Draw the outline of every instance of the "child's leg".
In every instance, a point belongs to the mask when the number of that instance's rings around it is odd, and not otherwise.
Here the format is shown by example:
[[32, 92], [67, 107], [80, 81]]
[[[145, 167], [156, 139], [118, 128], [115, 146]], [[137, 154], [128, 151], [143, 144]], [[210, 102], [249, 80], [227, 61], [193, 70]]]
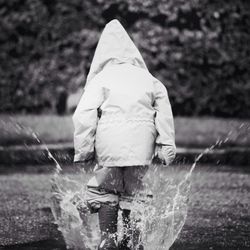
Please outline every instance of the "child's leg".
[[94, 171], [94, 175], [89, 181], [87, 184], [87, 189], [85, 197], [85, 199], [93, 212], [97, 212], [101, 205], [101, 204], [118, 205], [119, 201], [118, 197], [119, 193], [123, 190], [123, 183], [122, 174], [120, 168], [116, 167], [100, 167], [100, 168]]
[[128, 247], [132, 244], [130, 244], [132, 232], [131, 233], [130, 217], [130, 213], [131, 211], [127, 209], [123, 209], [122, 211], [123, 229], [123, 237], [121, 241], [120, 243], [119, 241], [119, 250], [129, 250], [132, 248]]
[[133, 209], [132, 203], [135, 198], [141, 198], [140, 202], [143, 202], [143, 197], [141, 197], [137, 194], [144, 192], [144, 187], [143, 178], [148, 170], [148, 166], [132, 166], [128, 167], [124, 170], [124, 188], [125, 190], [124, 197], [121, 197], [120, 205], [123, 209], [123, 218], [124, 232], [124, 236], [120, 244], [120, 249], [134, 249], [135, 246], [137, 250], [138, 249], [143, 249], [142, 245], [138, 243], [140, 243], [140, 237], [141, 233], [138, 227], [138, 222], [140, 222], [140, 218], [134, 218], [131, 221], [130, 214]]
[[86, 199], [92, 210], [98, 212], [99, 218], [99, 222], [101, 233], [101, 242], [99, 248], [101, 250], [117, 250], [117, 243], [116, 245], [117, 238], [117, 228], [118, 206], [118, 198], [119, 192], [123, 191], [123, 175], [121, 169], [117, 167], [107, 168], [103, 167], [95, 171], [94, 177], [87, 183], [88, 189], [86, 195]]
[[118, 210], [118, 206], [111, 206], [106, 204], [102, 204], [98, 212], [99, 218], [99, 223], [101, 234], [101, 242], [99, 246], [99, 250], [117, 250], [117, 226]]

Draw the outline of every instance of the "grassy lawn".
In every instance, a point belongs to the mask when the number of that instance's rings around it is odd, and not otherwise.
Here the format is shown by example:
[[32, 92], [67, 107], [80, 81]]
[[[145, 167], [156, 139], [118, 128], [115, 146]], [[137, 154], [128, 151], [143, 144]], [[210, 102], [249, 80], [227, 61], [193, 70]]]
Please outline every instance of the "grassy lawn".
[[[71, 116], [39, 115], [0, 115], [0, 145], [3, 146], [22, 144], [38, 144], [32, 133], [34, 132], [38, 135], [39, 139], [45, 143], [73, 142], [73, 126]], [[227, 119], [217, 118], [195, 118], [175, 117], [176, 139], [177, 146], [205, 147], [213, 144], [218, 140], [225, 140], [227, 141], [222, 145], [226, 147], [237, 146], [250, 146], [250, 120]]]

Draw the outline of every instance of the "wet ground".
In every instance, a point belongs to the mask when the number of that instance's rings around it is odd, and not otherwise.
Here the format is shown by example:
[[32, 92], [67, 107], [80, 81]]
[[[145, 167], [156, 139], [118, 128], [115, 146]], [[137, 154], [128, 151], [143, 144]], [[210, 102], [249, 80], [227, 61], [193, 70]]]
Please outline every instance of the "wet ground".
[[[186, 223], [181, 233], [170, 250], [213, 249], [250, 249], [250, 198], [249, 194], [250, 188], [250, 171], [245, 168], [238, 167], [216, 166], [198, 166], [193, 174], [188, 215]], [[30, 166], [26, 166], [22, 174], [19, 168], [13, 168], [7, 172], [5, 166], [0, 169], [0, 249], [50, 250], [55, 249], [61, 250], [66, 249], [62, 236], [58, 231], [54, 223], [50, 208], [50, 181], [52, 174], [46, 172], [51, 166], [44, 166], [38, 167]]]

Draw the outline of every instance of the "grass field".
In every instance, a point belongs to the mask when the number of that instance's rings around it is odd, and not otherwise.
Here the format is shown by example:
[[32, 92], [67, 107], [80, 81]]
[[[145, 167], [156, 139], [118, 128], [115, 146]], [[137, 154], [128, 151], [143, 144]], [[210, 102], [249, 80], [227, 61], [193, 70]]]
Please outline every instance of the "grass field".
[[[227, 139], [223, 145], [224, 147], [241, 146], [245, 147], [250, 145], [250, 120], [228, 119], [203, 117], [201, 118], [195, 118], [175, 117], [176, 141], [177, 146], [204, 147], [214, 144], [218, 140], [223, 140]], [[73, 126], [71, 116], [39, 115], [0, 115], [0, 145], [3, 146], [22, 144], [32, 144], [37, 143], [36, 139], [31, 135], [34, 131], [44, 143], [52, 143], [73, 142]]]

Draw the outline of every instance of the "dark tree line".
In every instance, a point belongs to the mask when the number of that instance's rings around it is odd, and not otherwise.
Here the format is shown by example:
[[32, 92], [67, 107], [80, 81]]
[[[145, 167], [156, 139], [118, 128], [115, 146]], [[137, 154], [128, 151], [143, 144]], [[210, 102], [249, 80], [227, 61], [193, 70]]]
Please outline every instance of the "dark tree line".
[[24, 112], [55, 112], [58, 95], [63, 89], [69, 93], [74, 91], [83, 85], [100, 33], [106, 22], [114, 18], [118, 18], [129, 32], [142, 53], [151, 72], [167, 86], [175, 115], [211, 115], [227, 117], [250, 117], [250, 0], [157, 0], [72, 0], [68, 1], [52, 0], [0, 0], [0, 87], [1, 91], [0, 102], [1, 111]]

